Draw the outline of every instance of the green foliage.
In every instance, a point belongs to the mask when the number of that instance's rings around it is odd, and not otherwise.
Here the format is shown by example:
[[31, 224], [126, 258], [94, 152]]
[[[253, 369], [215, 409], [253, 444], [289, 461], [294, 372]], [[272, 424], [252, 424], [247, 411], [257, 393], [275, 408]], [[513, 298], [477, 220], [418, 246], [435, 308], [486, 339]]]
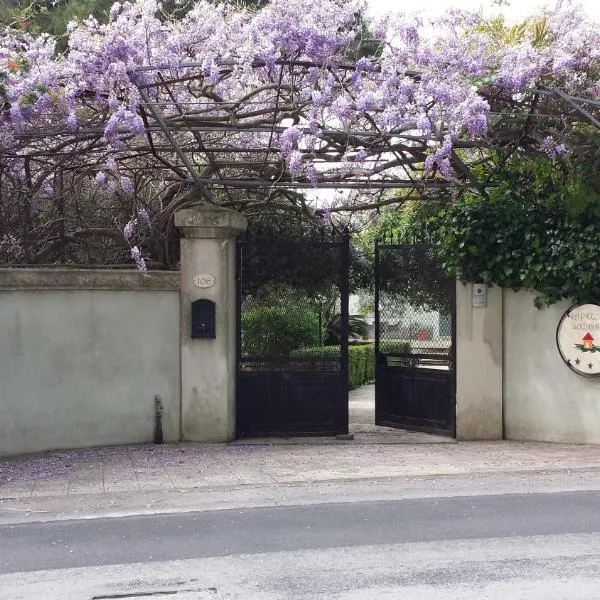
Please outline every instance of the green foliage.
[[[276, 288], [283, 286], [292, 287], [310, 297], [321, 295], [329, 297], [332, 293], [332, 282], [337, 283], [340, 269], [340, 248], [328, 247], [320, 242], [330, 242], [333, 238], [333, 232], [326, 223], [302, 219], [288, 210], [264, 210], [260, 214], [250, 217], [248, 229], [242, 238], [243, 245], [242, 276], [244, 293], [253, 295], [266, 287]], [[339, 289], [335, 293], [336, 300], [339, 296]]]
[[600, 301], [600, 244], [600, 221], [590, 210], [574, 212], [567, 209], [564, 204], [526, 203], [510, 197], [494, 197], [489, 200], [466, 198], [448, 208], [439, 220], [439, 251], [446, 259], [446, 267], [450, 272], [458, 274], [461, 280], [482, 282], [514, 289], [527, 288], [537, 291], [536, 306], [550, 305], [566, 298], [579, 303]]
[[367, 228], [361, 236], [365, 252], [370, 251], [372, 255], [375, 240], [389, 240], [393, 243], [400, 244], [431, 243], [434, 230], [431, 221], [444, 207], [446, 203], [441, 200], [428, 199], [414, 200], [400, 200], [398, 205], [382, 210], [371, 226]]
[[407, 355], [411, 353], [411, 343], [406, 341], [394, 340], [380, 340], [379, 347], [380, 352], [385, 353], [388, 364], [392, 364], [397, 367], [407, 367], [411, 366], [411, 359], [407, 356], [398, 356], [398, 354], [403, 355]]
[[366, 383], [373, 382], [375, 379], [375, 375], [376, 363], [375, 356], [374, 345], [368, 344], [370, 345], [351, 346], [352, 349], [356, 348], [362, 350], [364, 355], [364, 365], [363, 384]]
[[[375, 353], [373, 344], [362, 344], [360, 345], [349, 345], [348, 381], [349, 389], [355, 389], [375, 379]], [[293, 351], [291, 355], [295, 357], [304, 357], [317, 358], [333, 354], [338, 356], [340, 352], [340, 346], [316, 346]]]
[[397, 340], [380, 340], [380, 351], [387, 353], [401, 353], [406, 354], [410, 353], [411, 349], [411, 343], [407, 341]]
[[556, 156], [553, 160], [544, 154], [536, 155], [514, 154], [505, 161], [499, 153], [490, 157], [494, 166], [481, 169], [480, 177], [489, 179], [488, 183], [494, 185], [489, 190], [489, 197], [494, 200], [516, 201], [553, 207], [559, 206], [570, 212], [590, 211], [600, 217], [600, 136], [595, 132], [581, 131], [573, 138], [577, 140], [573, 150], [568, 156]]
[[356, 234], [351, 236], [350, 250], [349, 279], [349, 283], [350, 291], [354, 292], [360, 290], [364, 290], [371, 289], [373, 284], [373, 261], [372, 256], [373, 252], [366, 253], [363, 245]]
[[[72, 21], [82, 21], [93, 15], [99, 22], [107, 22], [110, 9], [116, 1], [124, 2], [124, 0], [6, 0], [0, 0], [0, 20], [6, 23], [11, 22], [26, 27], [28, 31], [35, 34], [43, 32], [48, 33], [58, 38], [57, 48], [60, 52], [64, 52], [67, 48], [65, 35], [68, 23]], [[161, 11], [163, 19], [181, 19], [192, 9], [197, 0], [162, 0], [161, 5]], [[269, 0], [230, 0], [226, 3], [252, 10], [256, 10], [267, 5]]]
[[[373, 289], [374, 279], [375, 242], [399, 244], [431, 244], [435, 232], [434, 219], [440, 212], [445, 204], [444, 200], [405, 200], [398, 198], [398, 205], [382, 209], [377, 218], [353, 240], [360, 249], [369, 266], [368, 278], [363, 275], [363, 289]], [[445, 277], [438, 257], [431, 253], [425, 255], [421, 252], [403, 254], [397, 251], [380, 253], [380, 288], [387, 296], [401, 294], [403, 299], [397, 298], [397, 302], [405, 302], [417, 307], [421, 306], [435, 309], [448, 310], [447, 302], [451, 297], [444, 290]]]
[[24, 30], [28, 27], [32, 14], [32, 10], [30, 5], [24, 2], [20, 2], [19, 0], [0, 0], [0, 22], [6, 29], [7, 27]]
[[[384, 289], [411, 290], [408, 302], [416, 306], [426, 305], [446, 312], [445, 307], [437, 301], [444, 295], [436, 294], [444, 280], [435, 270], [435, 262], [442, 258], [446, 274], [457, 275], [464, 281], [478, 281], [514, 289], [532, 289], [537, 291], [536, 306], [550, 305], [564, 299], [580, 302], [598, 302], [600, 298], [600, 247], [597, 242], [600, 237], [600, 144], [597, 132], [581, 127], [576, 134], [577, 142], [569, 155], [549, 157], [542, 153], [531, 155], [516, 154], [505, 156], [500, 153], [492, 154], [488, 163], [475, 168], [474, 173], [487, 189], [486, 195], [466, 195], [454, 203], [404, 203], [394, 210], [382, 211], [379, 221], [361, 238], [366, 250], [374, 239], [388, 239], [396, 243], [433, 242], [436, 254], [415, 260], [403, 258], [402, 270], [394, 254], [387, 257], [380, 271]], [[433, 275], [424, 279], [417, 277], [424, 269]]]
[[280, 357], [288, 356], [292, 350], [308, 346], [313, 346], [319, 343], [319, 322], [317, 317], [311, 310], [293, 310], [283, 307], [268, 307], [266, 308], [252, 308], [243, 312], [241, 320], [242, 336], [242, 352], [244, 356], [265, 358]]
[[67, 49], [66, 34], [67, 24], [71, 21], [80, 21], [92, 16], [102, 22], [107, 20], [108, 13], [115, 0], [14, 0], [4, 11], [0, 6], [0, 18], [5, 22], [11, 22], [33, 34], [48, 33], [57, 38], [57, 47], [59, 52], [63, 52]]
[[379, 250], [379, 291], [380, 309], [387, 310], [404, 305], [410, 306], [412, 310], [419, 309], [425, 310], [438, 311], [446, 314], [451, 312], [454, 293], [455, 282], [445, 271], [443, 262], [437, 254], [436, 248], [426, 245], [412, 245], [401, 248], [381, 246]]
[[370, 57], [372, 58], [381, 56], [382, 53], [385, 46], [385, 41], [375, 38], [368, 26], [363, 20], [360, 24], [360, 36], [356, 43], [347, 53], [347, 58], [350, 60], [355, 61], [363, 57]]
[[365, 376], [367, 369], [366, 363], [367, 359], [367, 356], [374, 356], [374, 351], [373, 347], [367, 348], [363, 346], [350, 346], [348, 350], [349, 351], [348, 370], [348, 385], [349, 389], [356, 389], [365, 383]]

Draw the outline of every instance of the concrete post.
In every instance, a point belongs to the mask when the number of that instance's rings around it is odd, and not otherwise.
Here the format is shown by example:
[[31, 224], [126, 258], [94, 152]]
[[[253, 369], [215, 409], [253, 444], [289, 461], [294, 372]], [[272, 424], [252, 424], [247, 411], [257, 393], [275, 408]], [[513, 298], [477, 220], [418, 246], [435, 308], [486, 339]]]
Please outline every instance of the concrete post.
[[456, 314], [456, 376], [456, 419], [457, 439], [464, 440], [503, 439], [503, 322], [502, 289], [496, 286], [487, 290], [487, 301], [485, 306], [473, 306], [472, 284], [457, 283]]
[[[207, 205], [198, 205], [175, 212], [175, 225], [182, 231], [181, 248], [181, 366], [182, 440], [204, 442], [222, 442], [234, 440], [235, 435], [236, 296], [235, 273], [236, 236], [245, 230], [247, 223], [245, 217], [236, 212]], [[191, 339], [191, 306], [193, 301], [203, 298], [216, 302], [216, 323], [214, 339]]]

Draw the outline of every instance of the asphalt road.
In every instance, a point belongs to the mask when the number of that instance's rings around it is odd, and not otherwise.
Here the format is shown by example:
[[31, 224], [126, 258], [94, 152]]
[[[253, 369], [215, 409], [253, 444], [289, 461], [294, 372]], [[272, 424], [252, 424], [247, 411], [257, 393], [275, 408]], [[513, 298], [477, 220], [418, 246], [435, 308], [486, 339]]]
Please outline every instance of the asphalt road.
[[210, 511], [195, 513], [0, 525], [0, 599], [13, 600], [36, 598], [47, 600], [172, 597], [176, 600], [238, 598], [246, 600], [341, 598], [345, 600], [401, 598], [436, 599], [476, 598], [593, 599], [600, 598], [600, 492], [566, 492], [560, 493], [436, 498]]

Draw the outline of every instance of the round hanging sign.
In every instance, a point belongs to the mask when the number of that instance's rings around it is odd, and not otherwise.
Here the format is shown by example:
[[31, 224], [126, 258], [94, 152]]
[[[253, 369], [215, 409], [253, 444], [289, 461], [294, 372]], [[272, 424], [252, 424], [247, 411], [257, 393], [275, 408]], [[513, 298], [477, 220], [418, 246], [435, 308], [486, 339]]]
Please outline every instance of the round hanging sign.
[[558, 348], [562, 358], [569, 367], [578, 374], [585, 376], [600, 376], [600, 306], [593, 304], [585, 304], [572, 307], [564, 314], [558, 326], [556, 335]]

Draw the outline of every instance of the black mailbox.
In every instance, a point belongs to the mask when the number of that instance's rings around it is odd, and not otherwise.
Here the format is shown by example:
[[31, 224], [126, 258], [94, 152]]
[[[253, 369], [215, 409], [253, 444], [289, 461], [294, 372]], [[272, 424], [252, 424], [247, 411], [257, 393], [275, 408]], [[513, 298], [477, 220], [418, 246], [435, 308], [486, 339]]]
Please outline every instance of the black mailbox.
[[205, 299], [200, 299], [193, 302], [191, 306], [191, 338], [216, 338], [215, 327], [215, 302]]

